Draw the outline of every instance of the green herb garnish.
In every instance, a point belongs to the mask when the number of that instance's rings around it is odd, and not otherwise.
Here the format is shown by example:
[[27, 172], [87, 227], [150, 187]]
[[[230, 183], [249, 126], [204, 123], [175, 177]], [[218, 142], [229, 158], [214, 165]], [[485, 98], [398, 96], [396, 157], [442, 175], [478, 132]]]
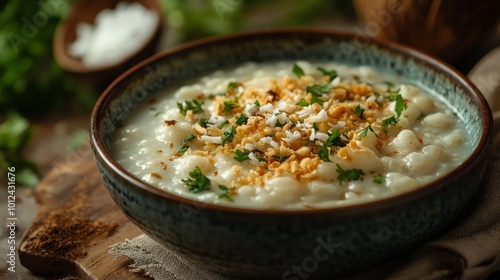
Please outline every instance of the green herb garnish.
[[222, 192], [218, 194], [218, 197], [221, 198], [225, 198], [230, 201], [232, 202], [233, 200], [232, 196], [230, 195], [230, 191], [234, 190], [235, 189], [234, 187], [230, 188], [224, 185], [218, 185], [218, 187]]
[[219, 129], [223, 129], [222, 128], [229, 124], [229, 121], [227, 120], [223, 121], [218, 127]]
[[197, 193], [210, 189], [210, 180], [202, 173], [200, 168], [196, 165], [195, 169], [190, 172], [189, 173], [189, 178], [183, 179], [182, 180], [186, 185], [190, 187], [189, 190], [190, 191]]
[[209, 120], [210, 119], [205, 118], [201, 118], [198, 120], [198, 124], [199, 123], [201, 127], [206, 128], [207, 128], [209, 123], [210, 123]]
[[381, 175], [380, 173], [378, 176], [374, 177], [373, 182], [377, 184], [381, 184], [385, 182], [385, 176]]
[[396, 91], [387, 93], [384, 97], [390, 101], [395, 101], [398, 95], [399, 95], [400, 89], [399, 87]]
[[274, 156], [272, 158], [276, 160], [281, 163], [283, 163], [287, 158], [288, 160], [289, 156], [279, 155], [280, 156], [276, 155], [272, 155]]
[[296, 104], [298, 106], [306, 107], [310, 105], [304, 98], [300, 99]]
[[317, 68], [323, 75], [331, 77], [330, 78], [329, 80], [331, 81], [337, 77], [337, 73], [336, 70], [331, 70], [329, 71], [321, 67], [317, 67]]
[[340, 146], [345, 145], [342, 141], [341, 142], [339, 130], [335, 128], [323, 145], [319, 150], [318, 153], [318, 157], [319, 155], [320, 159], [326, 162], [330, 162], [329, 155], [329, 149], [327, 148], [334, 146]]
[[401, 115], [403, 110], [407, 109], [407, 105], [404, 101], [401, 95], [397, 95], [396, 99], [395, 110], [397, 114], [398, 119]]
[[225, 142], [230, 142], [233, 140], [234, 136], [234, 135], [236, 131], [235, 127], [231, 125], [232, 126], [230, 126], [224, 130], [222, 138], [222, 142], [221, 145], [223, 146], [227, 143]]
[[179, 150], [177, 153], [182, 155], [183, 154], [189, 149], [189, 146], [187, 145], [183, 145]]
[[228, 100], [230, 101], [225, 101], [223, 104], [223, 112], [228, 113], [232, 111], [235, 108], [239, 107], [238, 101], [236, 100]]
[[204, 103], [203, 101], [193, 100], [191, 101], [185, 101], [184, 104], [179, 102], [178, 101], [177, 106], [182, 114], [185, 115], [186, 115], [187, 111], [190, 110], [194, 113], [194, 114], [203, 112], [202, 106]]
[[383, 83], [387, 85], [389, 88], [393, 88], [394, 87], [394, 83], [393, 83], [390, 81], [384, 81]]
[[316, 103], [323, 105], [324, 101], [321, 99], [320, 98], [323, 94], [327, 93], [330, 91], [330, 87], [328, 83], [324, 83], [326, 84], [316, 85], [310, 86], [306, 88], [306, 91], [310, 93], [311, 93], [312, 97], [311, 100], [311, 104]]
[[354, 110], [353, 111], [355, 114], [359, 116], [361, 120], [364, 120], [365, 119], [363, 115], [363, 114], [365, 110], [366, 109], [364, 109], [358, 104]]
[[292, 70], [293, 73], [299, 78], [301, 78], [305, 74], [302, 68], [301, 68], [296, 64], [294, 64]]
[[190, 134], [183, 139], [183, 143], [185, 143], [193, 141], [195, 138], [196, 140], [196, 136], [192, 135], [194, 134]]
[[349, 181], [362, 180], [363, 178], [364, 172], [360, 169], [353, 169], [345, 170], [338, 164], [336, 164], [336, 170], [338, 174], [340, 174], [336, 177], [341, 185], [344, 181]]
[[261, 106], [260, 102], [257, 100], [253, 103], [257, 106]]
[[241, 162], [248, 160], [250, 160], [249, 156], [250, 152], [251, 151], [245, 150], [240, 151], [242, 150], [235, 149], [234, 151], [235, 155], [233, 158], [238, 161]]
[[227, 89], [230, 90], [237, 89], [238, 87], [238, 83], [236, 82], [232, 82], [228, 83]]
[[367, 131], [373, 131], [371, 132], [375, 133], [371, 126], [369, 124], [367, 127], [363, 128], [359, 134], [360, 137], [362, 138], [366, 137], [367, 133], [369, 132]]
[[315, 121], [312, 125], [312, 128], [316, 130], [314, 131], [319, 131], [320, 130], [319, 127]]
[[236, 125], [239, 125], [246, 124], [248, 120], [248, 116], [247, 118], [244, 114], [240, 114], [237, 118], [236, 121]]

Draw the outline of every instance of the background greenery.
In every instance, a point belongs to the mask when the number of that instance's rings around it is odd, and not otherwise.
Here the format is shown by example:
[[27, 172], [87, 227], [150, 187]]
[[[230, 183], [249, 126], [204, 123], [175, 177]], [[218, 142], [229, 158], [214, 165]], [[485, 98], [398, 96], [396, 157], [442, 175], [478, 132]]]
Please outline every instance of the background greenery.
[[[25, 160], [23, 149], [36, 133], [36, 128], [30, 122], [48, 115], [90, 111], [99, 93], [73, 80], [55, 63], [52, 53], [52, 39], [58, 23], [68, 11], [73, 0], [48, 0], [34, 1], [6, 0], [0, 2], [0, 154], [0, 167], [4, 172], [8, 166], [17, 166], [17, 183], [25, 185], [36, 185], [38, 181], [36, 166]], [[174, 36], [169, 44], [177, 44], [207, 36], [235, 32], [250, 29], [259, 29], [273, 27], [307, 26], [330, 21], [334, 18], [354, 18], [354, 13], [350, 0], [283, 0], [273, 1], [255, 0], [251, 1], [235, 0], [160, 0], [164, 10], [166, 22]]]

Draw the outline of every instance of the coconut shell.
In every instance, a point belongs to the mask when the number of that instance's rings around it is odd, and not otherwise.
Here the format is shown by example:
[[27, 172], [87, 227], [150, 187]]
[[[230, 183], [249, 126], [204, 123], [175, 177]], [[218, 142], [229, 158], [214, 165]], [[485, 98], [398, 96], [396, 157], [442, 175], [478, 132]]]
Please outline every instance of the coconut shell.
[[465, 53], [485, 39], [492, 32], [493, 28], [500, 18], [500, 0], [483, 0], [479, 1], [463, 0], [354, 0], [356, 11], [363, 24], [358, 31], [370, 36], [391, 40], [420, 49], [448, 61], [452, 61]]

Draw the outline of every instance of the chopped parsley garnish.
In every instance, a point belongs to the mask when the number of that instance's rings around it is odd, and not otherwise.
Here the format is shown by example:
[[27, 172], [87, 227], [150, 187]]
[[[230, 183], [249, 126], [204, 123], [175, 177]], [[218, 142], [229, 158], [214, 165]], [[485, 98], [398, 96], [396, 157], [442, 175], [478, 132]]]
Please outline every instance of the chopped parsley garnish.
[[353, 111], [355, 114], [359, 116], [361, 120], [364, 120], [364, 118], [363, 114], [365, 110], [366, 109], [364, 109], [358, 104], [354, 110]]
[[282, 123], [278, 120], [277, 119], [275, 126], [276, 127], [283, 127], [288, 123], [284, 122]]
[[334, 129], [332, 133], [330, 134], [328, 138], [318, 151], [318, 155], [320, 159], [326, 162], [330, 162], [329, 155], [329, 149], [327, 148], [334, 146], [345, 146], [345, 145], [340, 138], [340, 134], [338, 130], [339, 129]]
[[397, 114], [398, 119], [401, 115], [403, 110], [407, 109], [407, 105], [404, 101], [401, 95], [397, 95], [396, 99], [395, 110]]
[[209, 123], [209, 119], [205, 118], [201, 118], [198, 120], [198, 124], [199, 123], [201, 127], [206, 128], [207, 128]]
[[183, 154], [189, 149], [189, 146], [187, 145], [183, 145], [179, 150], [177, 153], [182, 155]]
[[235, 156], [233, 158], [238, 161], [241, 162], [245, 161], [246, 160], [250, 160], [249, 156], [250, 152], [251, 151], [245, 150], [241, 151], [241, 150], [236, 149], [234, 150]]
[[184, 104], [179, 102], [178, 101], [177, 106], [182, 114], [185, 115], [186, 115], [187, 111], [190, 110], [194, 113], [194, 114], [203, 112], [202, 106], [204, 103], [203, 101], [193, 100], [191, 101], [184, 101]]
[[238, 87], [238, 83], [236, 82], [232, 82], [228, 83], [227, 89], [230, 90], [239, 88]]
[[183, 139], [183, 143], [185, 143], [193, 141], [195, 138], [196, 140], [196, 136], [192, 135], [194, 134], [190, 134]]
[[373, 182], [377, 184], [381, 184], [385, 182], [385, 176], [381, 175], [380, 173], [378, 176], [374, 177]]
[[396, 91], [387, 93], [384, 97], [390, 101], [395, 101], [398, 95], [400, 95], [399, 92], [400, 92], [400, 88], [399, 87]]
[[202, 192], [210, 189], [210, 180], [202, 173], [200, 168], [196, 165], [195, 169], [189, 172], [189, 177], [185, 179], [182, 179], [182, 183], [183, 181], [188, 187], [189, 185], [189, 191], [196, 193]]
[[155, 111], [157, 109], [154, 107], [150, 107], [149, 110], [151, 111]]
[[383, 83], [387, 85], [389, 88], [393, 88], [394, 87], [394, 83], [393, 83], [390, 81], [384, 81]]
[[321, 99], [320, 98], [323, 94], [327, 93], [330, 91], [330, 87], [328, 83], [326, 83], [319, 85], [315, 85], [307, 87], [306, 90], [307, 92], [311, 93], [312, 97], [311, 100], [311, 104], [316, 103], [323, 105], [324, 101]]
[[395, 126], [397, 124], [398, 120], [396, 117], [397, 116], [392, 115], [392, 116], [387, 118], [382, 121], [382, 126], [386, 128], [387, 127], [391, 126]]
[[241, 114], [237, 117], [236, 121], [236, 125], [239, 125], [246, 124], [248, 120], [248, 117], [243, 114]]
[[156, 112], [154, 115], [154, 117], [156, 117], [160, 115], [162, 113], [160, 112]]
[[319, 131], [320, 130], [316, 122], [315, 121], [312, 125], [312, 128], [316, 130], [314, 131]]
[[373, 131], [371, 132], [375, 133], [371, 126], [369, 124], [367, 127], [363, 128], [359, 134], [360, 137], [362, 138], [366, 137], [367, 133], [369, 132], [367, 131]]
[[253, 103], [257, 106], [261, 106], [260, 102], [257, 100]]
[[279, 155], [280, 156], [276, 155], [272, 155], [274, 156], [272, 158], [276, 160], [281, 163], [283, 163], [287, 158], [288, 160], [289, 156]]
[[399, 120], [402, 113], [406, 108], [407, 110], [407, 105], [400, 94], [398, 94], [393, 98], [396, 102], [395, 107], [395, 111], [397, 115], [393, 115], [383, 120], [382, 121], [382, 127], [384, 127], [384, 133], [388, 134], [387, 133], [387, 128], [390, 126], [395, 126]]
[[226, 143], [227, 142], [231, 142], [233, 139], [236, 132], [236, 131], [235, 127], [231, 125], [232, 126], [230, 126], [224, 130], [222, 138], [222, 142], [221, 144], [223, 147]]
[[364, 172], [360, 169], [351, 169], [345, 170], [338, 164], [336, 164], [336, 170], [338, 174], [337, 178], [340, 184], [341, 184], [345, 181], [349, 181], [362, 180], [363, 178]]
[[235, 189], [234, 187], [230, 188], [224, 185], [218, 185], [218, 187], [222, 192], [218, 194], [218, 197], [221, 198], [225, 198], [230, 201], [232, 202], [233, 200], [232, 196], [230, 195], [230, 191], [234, 190]]
[[337, 73], [336, 70], [331, 70], [329, 71], [321, 67], [317, 67], [317, 68], [323, 75], [328, 76], [330, 77], [330, 81], [331, 81], [337, 77]]
[[223, 121], [218, 127], [220, 129], [221, 129], [227, 125], [228, 123], [229, 125], [229, 121], [227, 120]]
[[296, 64], [294, 64], [292, 70], [293, 73], [299, 78], [301, 78], [305, 74], [302, 68], [301, 68]]
[[306, 107], [310, 105], [304, 98], [300, 99], [296, 104], [298, 106]]
[[236, 100], [228, 100], [230, 101], [225, 101], [223, 104], [223, 112], [228, 113], [232, 111], [235, 108], [239, 107], [238, 101]]

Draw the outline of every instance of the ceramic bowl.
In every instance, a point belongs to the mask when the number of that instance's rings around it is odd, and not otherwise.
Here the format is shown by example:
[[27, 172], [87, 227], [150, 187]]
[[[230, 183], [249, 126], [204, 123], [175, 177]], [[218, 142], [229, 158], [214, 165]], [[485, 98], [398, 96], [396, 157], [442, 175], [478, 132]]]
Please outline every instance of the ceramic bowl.
[[[91, 140], [97, 164], [109, 192], [117, 204], [130, 219], [148, 235], [159, 243], [200, 266], [225, 274], [255, 279], [321, 279], [356, 270], [408, 249], [420, 242], [425, 241], [444, 228], [463, 208], [474, 193], [484, 173], [491, 143], [492, 116], [485, 99], [465, 77], [442, 62], [415, 50], [391, 43], [373, 40], [352, 34], [312, 30], [286, 30], [242, 34], [206, 39], [181, 46], [154, 56], [140, 63], [115, 80], [105, 91], [95, 106], [91, 119]], [[202, 204], [171, 194], [140, 181], [116, 162], [110, 152], [114, 131], [136, 106], [159, 90], [196, 76], [249, 61], [300, 60], [325, 60], [354, 65], [368, 65], [384, 71], [401, 75], [405, 80], [418, 81], [421, 85], [434, 89], [448, 101], [457, 115], [466, 121], [469, 132], [475, 136], [473, 154], [459, 167], [446, 176], [413, 191], [392, 197], [362, 204], [330, 209], [295, 211], [277, 211], [249, 210]]]
[[[81, 0], [75, 2], [68, 14], [59, 24], [54, 35], [53, 46], [54, 59], [63, 69], [79, 80], [90, 85], [95, 88], [102, 91], [115, 79], [121, 74], [139, 62], [155, 53], [157, 49], [161, 37], [163, 18], [163, 12], [158, 0], [104, 0], [100, 1], [86, 0]], [[120, 61], [112, 65], [96, 68], [90, 68], [85, 65], [80, 58], [74, 57], [68, 53], [69, 45], [75, 41], [76, 37], [76, 26], [81, 22], [93, 24], [97, 14], [105, 9], [114, 9], [119, 2], [138, 2], [147, 9], [155, 12], [158, 16], [154, 31], [140, 48]]]

